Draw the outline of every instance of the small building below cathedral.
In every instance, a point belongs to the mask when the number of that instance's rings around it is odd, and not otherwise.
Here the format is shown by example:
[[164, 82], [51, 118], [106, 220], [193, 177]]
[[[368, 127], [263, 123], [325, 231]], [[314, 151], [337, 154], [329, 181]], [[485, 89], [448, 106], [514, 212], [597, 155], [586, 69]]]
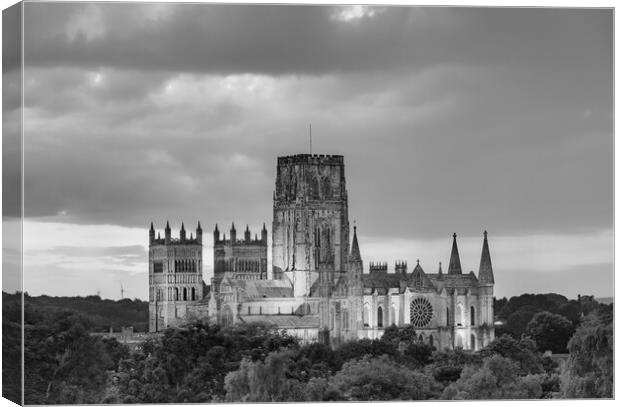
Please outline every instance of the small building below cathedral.
[[167, 223], [164, 238], [156, 238], [152, 223], [149, 233], [150, 330], [155, 331], [181, 325], [193, 319], [201, 319], [224, 325], [258, 322], [274, 325], [305, 342], [320, 341], [336, 344], [351, 339], [380, 337], [389, 325], [413, 325], [419, 340], [441, 349], [458, 347], [474, 350], [485, 346], [494, 339], [493, 290], [495, 284], [486, 230], [483, 235], [479, 272], [462, 273], [456, 233], [452, 237], [452, 246], [447, 272], [438, 264], [435, 272], [425, 272], [419, 259], [410, 272], [406, 261], [397, 261], [390, 272], [387, 263], [372, 263], [365, 269], [355, 226], [349, 242], [348, 199], [343, 156], [300, 154], [278, 158], [273, 210], [272, 247], [272, 271], [267, 270], [267, 225], [253, 238], [247, 225], [242, 239], [237, 239], [235, 225], [231, 226], [229, 238], [221, 237], [218, 225], [214, 230], [214, 275], [208, 287], [202, 280], [202, 230], [199, 223], [194, 237], [188, 239], [183, 224], [179, 239], [172, 239]]

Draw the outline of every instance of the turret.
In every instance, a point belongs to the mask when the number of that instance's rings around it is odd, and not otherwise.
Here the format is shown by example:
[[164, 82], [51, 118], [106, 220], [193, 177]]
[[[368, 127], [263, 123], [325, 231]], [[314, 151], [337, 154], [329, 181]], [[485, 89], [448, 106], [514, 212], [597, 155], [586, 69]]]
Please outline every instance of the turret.
[[405, 261], [396, 261], [395, 266], [395, 272], [403, 276], [406, 276], [407, 272], [407, 262]]
[[456, 239], [456, 232], [453, 235], [453, 242], [452, 249], [449, 266], [448, 274], [462, 274], [460, 259]]
[[199, 220], [198, 223], [196, 230], [196, 239], [199, 244], [202, 244], [202, 230], [201, 225]]
[[485, 229], [484, 236], [483, 245], [480, 264], [478, 276], [480, 285], [494, 285], [494, 278], [490, 255], [487, 236], [487, 232]]
[[443, 278], [442, 266], [442, 262], [440, 260], [439, 264], [438, 275], [439, 278]]
[[261, 239], [264, 244], [268, 243], [267, 242], [267, 231], [265, 223], [264, 222], [261, 232]]
[[219, 240], [220, 234], [217, 223], [213, 232], [214, 244], [218, 242]]
[[151, 222], [149, 233], [149, 244], [153, 244], [155, 239], [155, 232], [153, 224], [153, 222]]
[[185, 242], [186, 240], [186, 232], [184, 227], [184, 223], [183, 222], [180, 231], [180, 240], [181, 242]]
[[236, 231], [235, 226], [233, 221], [230, 231], [230, 239], [232, 244], [236, 243]]
[[249, 229], [249, 225], [246, 225], [246, 229], [244, 233], [244, 240], [249, 243], [251, 240], [251, 234]]
[[171, 230], [169, 224], [169, 222], [167, 221], [165, 229], [165, 244], [170, 244], [171, 240]]

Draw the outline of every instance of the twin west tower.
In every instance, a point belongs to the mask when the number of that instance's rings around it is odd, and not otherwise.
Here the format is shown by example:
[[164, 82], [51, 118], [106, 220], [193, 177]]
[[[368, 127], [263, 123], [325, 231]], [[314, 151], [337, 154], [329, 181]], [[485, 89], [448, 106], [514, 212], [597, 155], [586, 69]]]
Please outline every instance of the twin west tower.
[[386, 263], [371, 263], [365, 271], [355, 227], [350, 230], [344, 160], [342, 156], [299, 154], [278, 158], [273, 204], [272, 243], [272, 268], [267, 270], [267, 225], [253, 237], [247, 226], [240, 239], [233, 223], [228, 240], [216, 224], [213, 234], [214, 275], [208, 286], [202, 280], [202, 230], [199, 222], [194, 236], [187, 237], [183, 224], [178, 239], [171, 237], [168, 223], [163, 238], [156, 236], [152, 224], [149, 234], [150, 331], [157, 331], [198, 319], [226, 325], [238, 323], [260, 322], [276, 326], [305, 341], [320, 341], [334, 343], [355, 338], [378, 338], [389, 325], [414, 325], [419, 341], [426, 341], [437, 347], [459, 347], [475, 350], [493, 340], [493, 298], [494, 278], [487, 236], [484, 232], [479, 274], [462, 272], [455, 233], [447, 270], [444, 274], [440, 262], [435, 272], [425, 272], [419, 260], [410, 272], [406, 261], [398, 261], [391, 272]]

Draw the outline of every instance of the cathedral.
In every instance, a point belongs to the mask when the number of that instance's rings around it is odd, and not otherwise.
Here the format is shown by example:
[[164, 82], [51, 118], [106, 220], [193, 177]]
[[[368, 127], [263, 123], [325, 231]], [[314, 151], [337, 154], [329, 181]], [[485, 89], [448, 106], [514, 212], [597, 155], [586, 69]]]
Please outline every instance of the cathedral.
[[458, 347], [475, 350], [485, 346], [494, 339], [493, 293], [494, 279], [486, 230], [483, 235], [479, 272], [462, 273], [456, 233], [453, 237], [449, 263], [445, 273], [440, 262], [435, 273], [425, 272], [418, 260], [411, 271], [406, 261], [397, 261], [390, 272], [386, 262], [370, 263], [365, 270], [355, 225], [351, 237], [348, 213], [348, 203], [343, 156], [300, 154], [278, 158], [273, 204], [272, 243], [272, 268], [267, 267], [268, 235], [266, 224], [253, 239], [248, 226], [240, 239], [233, 222], [227, 239], [216, 224], [213, 234], [214, 273], [209, 285], [204, 284], [202, 273], [202, 231], [200, 223], [188, 239], [183, 224], [178, 239], [172, 237], [167, 223], [163, 238], [156, 236], [152, 223], [149, 234], [149, 328], [152, 333], [197, 319], [206, 320], [223, 325], [258, 322], [272, 324], [305, 342], [319, 341], [332, 344], [359, 338], [379, 339], [388, 325], [413, 325], [420, 340], [441, 349]]

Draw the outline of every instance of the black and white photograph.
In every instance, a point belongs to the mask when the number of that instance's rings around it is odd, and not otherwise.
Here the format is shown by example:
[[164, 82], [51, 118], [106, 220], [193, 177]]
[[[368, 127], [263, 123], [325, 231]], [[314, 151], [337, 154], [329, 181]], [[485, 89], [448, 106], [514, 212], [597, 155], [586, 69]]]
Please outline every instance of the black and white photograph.
[[394, 401], [614, 399], [614, 5], [549, 6], [366, 4], [43, 1], [31, 0], [3, 6], [2, 33], [2, 397], [20, 405], [351, 402]]

